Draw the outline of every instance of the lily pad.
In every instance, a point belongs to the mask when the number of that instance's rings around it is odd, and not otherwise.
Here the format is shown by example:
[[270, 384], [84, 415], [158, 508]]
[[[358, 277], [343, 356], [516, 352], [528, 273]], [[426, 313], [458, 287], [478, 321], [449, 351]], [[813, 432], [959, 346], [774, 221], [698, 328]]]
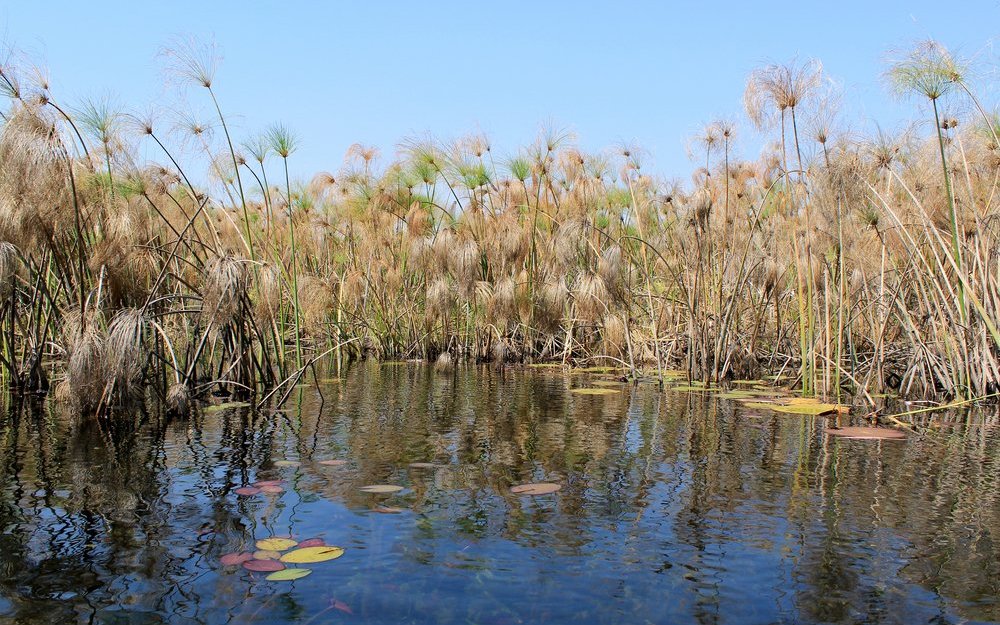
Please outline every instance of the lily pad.
[[322, 538], [311, 538], [299, 542], [298, 546], [299, 548], [316, 547], [324, 546], [326, 544]]
[[281, 555], [278, 551], [272, 550], [258, 550], [253, 554], [253, 558], [259, 560], [275, 560], [280, 559]]
[[372, 494], [386, 494], [395, 493], [403, 490], [403, 487], [397, 485], [381, 484], [376, 484], [374, 485], [368, 485], [360, 487], [360, 491]]
[[383, 514], [399, 514], [403, 512], [403, 508], [382, 506], [378, 506], [374, 508], [373, 507], [372, 512]]
[[827, 428], [823, 431], [832, 436], [840, 437], [849, 439], [870, 440], [904, 440], [906, 437], [902, 431], [890, 428], [872, 427], [843, 427], [839, 428]]
[[260, 488], [266, 486], [276, 486], [281, 484], [285, 481], [276, 479], [274, 480], [264, 480], [258, 481], [253, 483], [253, 486]]
[[824, 403], [816, 399], [808, 398], [789, 398], [773, 401], [746, 402], [744, 406], [750, 409], [766, 409], [781, 413], [811, 416], [820, 416], [832, 414], [845, 414], [849, 411], [849, 407], [841, 404]]
[[322, 460], [317, 463], [324, 466], [342, 466], [347, 464], [347, 460], [335, 459], [329, 459], [327, 460]]
[[437, 467], [434, 463], [424, 462], [414, 462], [407, 465], [411, 468], [416, 469], [432, 469]]
[[570, 392], [583, 395], [602, 395], [619, 394], [618, 390], [607, 388], [573, 388]]
[[249, 560], [253, 559], [254, 555], [249, 552], [231, 552], [233, 553], [228, 553], [221, 556], [220, 561], [224, 566], [238, 566]]
[[554, 493], [560, 490], [563, 486], [553, 483], [529, 483], [514, 486], [510, 489], [512, 493], [520, 495], [544, 495]]
[[255, 572], [273, 572], [285, 569], [285, 565], [277, 560], [264, 560], [252, 559], [242, 563], [242, 566], [246, 569]]
[[301, 463], [299, 461], [289, 460], [280, 460], [273, 462], [274, 466], [281, 467], [295, 467], [300, 466]]
[[242, 408], [251, 406], [248, 402], [226, 402], [224, 403], [216, 404], [204, 406], [202, 410], [203, 414], [211, 414], [220, 412], [231, 409]]
[[281, 556], [280, 560], [287, 564], [305, 564], [323, 562], [341, 557], [344, 553], [344, 549], [334, 546], [315, 546], [295, 549]]
[[241, 496], [252, 496], [262, 493], [261, 488], [253, 486], [244, 486], [246, 487], [235, 488], [233, 492]]
[[599, 387], [619, 387], [624, 383], [619, 380], [595, 380], [591, 383]]
[[298, 545], [297, 541], [288, 538], [278, 537], [272, 537], [270, 538], [258, 540], [256, 543], [257, 548], [261, 550], [276, 551], [284, 551]]
[[283, 487], [275, 485], [267, 485], [259, 487], [259, 492], [267, 494], [278, 494], [284, 492], [285, 489]]
[[306, 576], [311, 574], [313, 570], [301, 568], [286, 568], [286, 569], [274, 572], [267, 576], [265, 579], [269, 581], [292, 581]]

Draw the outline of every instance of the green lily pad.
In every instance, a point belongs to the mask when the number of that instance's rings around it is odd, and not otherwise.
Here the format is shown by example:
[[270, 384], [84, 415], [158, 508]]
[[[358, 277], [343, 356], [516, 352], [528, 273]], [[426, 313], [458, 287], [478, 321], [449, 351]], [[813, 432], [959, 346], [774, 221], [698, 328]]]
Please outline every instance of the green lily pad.
[[287, 568], [267, 575], [265, 579], [269, 581], [291, 581], [302, 578], [311, 574], [313, 570], [309, 569], [299, 568]]

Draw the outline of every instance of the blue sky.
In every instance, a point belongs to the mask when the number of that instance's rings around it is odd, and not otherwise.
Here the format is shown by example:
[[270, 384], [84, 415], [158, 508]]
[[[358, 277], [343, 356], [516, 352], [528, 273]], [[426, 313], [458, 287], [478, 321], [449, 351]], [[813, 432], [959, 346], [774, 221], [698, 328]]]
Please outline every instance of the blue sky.
[[[573, 131], [582, 147], [594, 150], [633, 140], [650, 151], [649, 166], [661, 175], [685, 177], [692, 168], [684, 142], [705, 123], [724, 115], [741, 121], [739, 144], [745, 156], [756, 155], [761, 140], [742, 119], [741, 100], [747, 72], [764, 62], [816, 58], [845, 89], [845, 109], [856, 127], [872, 119], [891, 129], [918, 115], [913, 104], [894, 101], [880, 81], [888, 51], [930, 36], [979, 62], [987, 103], [997, 100], [989, 85], [996, 58], [992, 40], [1000, 33], [1000, 1], [924, 2], [735, 2], [729, 3], [537, 1], [475, 2], [234, 2], [177, 0], [170, 2], [0, 2], [0, 32], [5, 40], [48, 67], [55, 95], [69, 102], [110, 92], [127, 107], [181, 106], [178, 87], [165, 83], [158, 48], [180, 35], [215, 41], [224, 57], [215, 84], [223, 107], [241, 136], [280, 120], [300, 136], [302, 145], [292, 162], [293, 172], [303, 177], [319, 170], [337, 170], [350, 143], [373, 144], [390, 157], [402, 138], [428, 134], [444, 140], [479, 130], [489, 134], [498, 154], [508, 154], [531, 141], [545, 121]], [[186, 98], [203, 108], [205, 94], [190, 90]]]

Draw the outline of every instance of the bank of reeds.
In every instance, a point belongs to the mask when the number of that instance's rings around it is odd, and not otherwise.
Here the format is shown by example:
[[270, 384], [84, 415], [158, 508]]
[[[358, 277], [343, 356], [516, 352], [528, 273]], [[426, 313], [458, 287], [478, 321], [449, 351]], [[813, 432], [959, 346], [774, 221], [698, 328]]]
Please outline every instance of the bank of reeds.
[[[410, 140], [385, 164], [375, 149], [352, 145], [341, 169], [298, 184], [287, 173], [297, 141], [282, 125], [241, 141], [233, 135], [213, 86], [214, 63], [182, 47], [166, 55], [175, 74], [195, 85], [215, 114], [210, 124], [131, 115], [102, 100], [72, 107], [54, 97], [42, 75], [12, 61], [0, 65], [0, 86], [6, 99], [0, 143], [0, 369], [4, 385], [16, 393], [49, 390], [90, 410], [112, 405], [149, 391], [183, 411], [192, 397], [217, 388], [247, 394], [273, 385], [328, 350], [340, 361], [365, 357], [513, 362], [554, 360], [616, 365], [632, 371], [685, 368], [692, 379], [719, 381], [784, 373], [806, 394], [878, 394], [969, 398], [996, 392], [1000, 381], [998, 184], [1000, 149], [994, 115], [979, 101], [961, 63], [936, 43], [926, 43], [890, 62], [887, 78], [923, 123], [902, 132], [847, 133], [837, 120], [837, 98], [817, 63], [765, 66], [748, 77], [745, 108], [752, 125], [776, 139], [757, 159], [738, 158], [737, 122], [711, 122], [692, 145], [699, 166], [688, 183], [660, 180], [645, 170], [642, 150], [626, 146], [603, 154], [584, 154], [563, 134], [551, 130], [513, 157], [498, 156], [482, 135], [449, 142]], [[187, 172], [184, 162], [207, 163], [207, 171]]]

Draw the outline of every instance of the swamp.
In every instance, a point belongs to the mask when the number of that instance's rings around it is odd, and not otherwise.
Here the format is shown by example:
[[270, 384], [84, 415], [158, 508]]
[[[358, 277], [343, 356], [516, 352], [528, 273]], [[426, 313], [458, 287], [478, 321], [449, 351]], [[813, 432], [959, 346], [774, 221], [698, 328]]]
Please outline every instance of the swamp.
[[[626, 140], [598, 150], [553, 121], [520, 147], [501, 146], [488, 133], [404, 135], [391, 147], [327, 140], [293, 111], [322, 92], [331, 118], [352, 95], [363, 101], [378, 75], [330, 96], [323, 80], [283, 94], [292, 120], [247, 124], [233, 82], [258, 87], [242, 104], [254, 112], [279, 81], [262, 69], [232, 81], [210, 36], [164, 37], [154, 57], [163, 96], [152, 104], [68, 93], [32, 54], [10, 42], [0, 55], [0, 624], [178, 625], [230, 623], [595, 624], [1000, 623], [1000, 121], [992, 56], [925, 38], [891, 50], [864, 70], [893, 103], [884, 125], [863, 113], [862, 92], [803, 54], [749, 64], [722, 116], [706, 113], [684, 142], [688, 169], [665, 172], [642, 145]], [[431, 89], [406, 93], [410, 105], [438, 97], [442, 115], [465, 119]], [[626, 98], [594, 117], [626, 121]], [[324, 146], [327, 169], [315, 169], [308, 144]], [[290, 76], [322, 59], [283, 60]], [[337, 57], [378, 65], [372, 58], [341, 49]], [[125, 38], [117, 53], [132, 55], [141, 45]]]

